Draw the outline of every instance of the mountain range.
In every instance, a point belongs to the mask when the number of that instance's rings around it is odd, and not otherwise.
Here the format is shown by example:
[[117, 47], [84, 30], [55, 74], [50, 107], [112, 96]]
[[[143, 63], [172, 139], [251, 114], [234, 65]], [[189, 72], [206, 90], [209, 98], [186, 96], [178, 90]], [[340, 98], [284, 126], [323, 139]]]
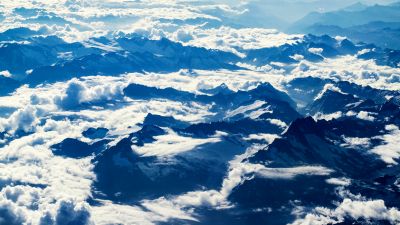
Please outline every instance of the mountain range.
[[400, 224], [400, 54], [398, 37], [400, 5], [389, 0], [373, 1], [318, 0], [178, 1], [152, 0], [128, 1], [106, 0], [34, 0], [20, 1], [2, 0], [0, 7], [0, 225], [15, 225], [169, 225], [173, 224], [214, 225], [247, 225], [270, 224], [284, 225], [373, 224]]
[[398, 43], [399, 25], [400, 20], [399, 16], [400, 7], [400, 3], [394, 3], [387, 5], [381, 5], [377, 4], [373, 5], [368, 5], [360, 3], [356, 3], [352, 5], [336, 11], [326, 12], [313, 12], [309, 14], [292, 24], [287, 29], [288, 32], [293, 32], [310, 33], [319, 35], [326, 34], [333, 36], [344, 36], [356, 42], [360, 42], [373, 43], [381, 47], [386, 48], [399, 49]]

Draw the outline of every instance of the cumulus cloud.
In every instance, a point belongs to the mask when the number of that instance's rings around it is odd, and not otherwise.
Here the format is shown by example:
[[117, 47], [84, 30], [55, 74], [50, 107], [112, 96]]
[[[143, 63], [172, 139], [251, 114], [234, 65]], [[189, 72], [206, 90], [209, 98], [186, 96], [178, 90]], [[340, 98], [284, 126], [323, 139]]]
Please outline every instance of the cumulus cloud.
[[387, 208], [383, 200], [374, 200], [366, 201], [352, 200], [347, 198], [335, 209], [331, 209], [320, 207], [315, 208], [313, 213], [309, 213], [302, 219], [297, 220], [291, 224], [294, 225], [303, 225], [308, 224], [319, 225], [337, 223], [344, 222], [345, 218], [349, 218], [357, 220], [361, 219], [364, 220], [383, 220], [388, 221], [393, 224], [396, 224], [400, 222], [400, 212], [395, 208]]
[[[135, 125], [142, 122], [145, 117], [149, 112], [166, 116], [173, 116], [177, 119], [194, 123], [201, 122], [214, 115], [208, 106], [195, 103], [185, 103], [155, 100], [147, 101], [124, 100], [117, 102], [113, 101], [115, 107], [91, 108], [73, 112], [65, 111], [61, 103], [70, 101], [74, 104], [98, 103], [108, 99], [114, 100], [115, 96], [119, 97], [120, 88], [127, 84], [133, 82], [156, 87], [174, 87], [178, 89], [198, 93], [204, 87], [214, 87], [224, 83], [234, 90], [247, 90], [254, 87], [261, 81], [268, 81], [278, 88], [286, 78], [280, 71], [271, 71], [271, 75], [267, 76], [262, 72], [252, 71], [203, 71], [199, 70], [192, 73], [179, 72], [162, 74], [152, 73], [139, 74], [135, 73], [124, 75], [120, 77], [91, 77], [83, 79], [74, 79], [65, 83], [58, 83], [35, 88], [22, 87], [11, 96], [0, 97], [0, 105], [17, 107], [16, 112], [22, 113], [26, 107], [32, 107], [35, 118], [44, 119], [43, 123], [38, 123], [39, 119], [29, 120], [7, 120], [7, 125], [11, 121], [24, 121], [29, 125], [24, 128], [36, 131], [37, 133], [11, 141], [0, 152], [0, 175], [5, 182], [21, 182], [38, 185], [43, 185], [47, 188], [28, 192], [35, 193], [39, 197], [40, 211], [33, 213], [31, 209], [23, 212], [37, 219], [48, 212], [47, 219], [54, 221], [58, 205], [54, 203], [56, 199], [61, 199], [75, 197], [77, 204], [85, 201], [91, 193], [90, 187], [94, 177], [91, 171], [92, 165], [89, 159], [76, 160], [54, 157], [49, 147], [53, 144], [60, 143], [65, 137], [79, 138], [84, 129], [90, 127], [105, 127], [110, 129], [110, 134], [119, 137], [139, 129]], [[332, 172], [327, 168], [312, 167], [271, 169], [264, 166], [240, 163], [244, 158], [249, 156], [254, 149], [241, 156], [238, 156], [231, 165], [226, 178], [219, 190], [193, 191], [180, 196], [171, 197], [163, 200], [174, 202], [170, 206], [175, 209], [180, 209], [182, 214], [176, 214], [196, 218], [184, 207], [189, 206], [209, 205], [222, 208], [231, 206], [226, 200], [233, 189], [254, 175], [271, 179], [278, 177], [290, 179], [299, 175], [314, 175], [323, 176]], [[160, 221], [166, 221], [171, 216], [160, 215], [149, 210], [143, 213], [142, 207], [124, 206], [110, 203], [90, 209], [93, 219], [97, 223], [110, 223], [108, 210], [117, 210], [122, 216], [114, 221], [138, 221], [137, 224], [152, 224], [157, 217]], [[191, 148], [192, 139], [181, 139], [171, 132], [157, 141], [168, 146], [169, 139], [175, 141], [178, 146], [184, 146], [183, 150]], [[262, 134], [250, 136], [251, 139], [263, 138], [269, 142], [274, 138], [270, 136]], [[338, 185], [346, 182], [337, 180], [326, 181]], [[362, 143], [356, 140], [348, 140], [348, 144]], [[386, 158], [395, 160], [396, 155], [385, 155]], [[397, 130], [392, 127], [388, 127], [391, 133]], [[394, 141], [395, 133], [390, 137]], [[25, 127], [20, 125], [8, 127]], [[192, 78], [196, 73], [196, 79]]]
[[57, 225], [67, 225], [71, 224], [82, 225], [88, 225], [93, 224], [90, 217], [90, 210], [88, 204], [84, 203], [78, 204], [76, 202], [69, 200], [60, 200], [57, 205], [57, 209], [54, 216], [49, 213], [50, 212], [45, 213], [43, 217], [41, 217], [40, 222], [41, 225], [48, 225], [52, 224]]
[[0, 76], [8, 77], [12, 77], [11, 73], [7, 70], [3, 71], [0, 71]]
[[370, 121], [374, 121], [375, 119], [371, 114], [371, 113], [365, 111], [361, 111], [355, 116], [358, 118], [364, 120]]
[[[287, 43], [290, 44], [301, 41], [302, 35], [288, 35], [273, 29], [247, 28], [237, 29], [225, 26], [217, 28], [205, 29], [201, 27], [186, 27], [179, 30], [170, 38], [176, 41], [183, 42], [184, 44], [207, 48], [210, 49], [217, 49], [234, 53], [243, 57], [242, 50], [254, 49], [271, 47], [280, 46]], [[186, 40], [182, 39], [173, 39], [175, 37], [180, 37], [176, 34], [188, 34], [190, 30], [191, 39], [184, 36]]]
[[[38, 224], [40, 217], [50, 214], [43, 219], [54, 222], [48, 224], [64, 224], [57, 221], [55, 211], [64, 222], [72, 221], [74, 218], [84, 222], [84, 215], [79, 205], [90, 195], [91, 183], [94, 177], [91, 171], [92, 167], [89, 159], [78, 160], [55, 157], [50, 150], [50, 146], [60, 142], [67, 137], [75, 137], [80, 135], [81, 131], [79, 127], [66, 121], [57, 122], [53, 120], [52, 125], [46, 122], [43, 126], [47, 128], [44, 128], [38, 124], [35, 129], [35, 133], [10, 140], [0, 151], [0, 179], [2, 184], [9, 185], [1, 189], [0, 198], [8, 203], [4, 212], [13, 212], [13, 214], [8, 213], [7, 215], [15, 215], [15, 219], [8, 218], [7, 225], [15, 220], [19, 225], [21, 220], [26, 220], [28, 224]], [[75, 199], [68, 202], [76, 204], [67, 216], [71, 221], [61, 217], [71, 209], [70, 205], [59, 202], [62, 199]], [[15, 183], [22, 184], [18, 186], [14, 186]]]
[[314, 54], [321, 55], [323, 51], [323, 49], [321, 48], [309, 48], [308, 50], [309, 52]]
[[80, 105], [81, 101], [83, 101], [83, 92], [87, 89], [77, 80], [73, 80], [71, 81], [70, 81], [66, 90], [65, 96], [61, 98], [56, 99], [56, 103], [62, 107], [67, 109], [72, 108], [74, 108]]
[[[185, 104], [177, 102], [153, 100], [149, 101], [123, 101], [117, 109], [102, 108], [91, 109], [75, 112], [67, 112], [61, 107], [55, 107], [51, 104], [72, 101], [71, 97], [76, 97], [81, 100], [73, 104], [83, 104], [82, 99], [88, 102], [95, 102], [99, 99], [104, 99], [100, 93], [107, 93], [103, 96], [112, 96], [113, 91], [108, 91], [107, 87], [119, 87], [123, 84], [127, 84], [131, 76], [126, 77], [114, 78], [93, 77], [82, 80], [74, 79], [66, 83], [57, 83], [34, 88], [24, 87], [11, 96], [0, 98], [0, 102], [7, 104], [13, 103], [22, 109], [27, 105], [36, 109], [36, 117], [45, 120], [41, 123], [35, 123], [31, 124], [36, 133], [11, 140], [0, 150], [0, 174], [3, 182], [20, 182], [26, 184], [23, 194], [10, 194], [10, 196], [23, 196], [11, 198], [18, 199], [18, 208], [27, 214], [31, 223], [36, 225], [40, 219], [44, 223], [56, 223], [58, 215], [68, 215], [71, 219], [78, 218], [86, 218], [88, 210], [96, 215], [95, 221], [109, 221], [97, 213], [105, 209], [98, 207], [94, 209], [86, 208], [82, 211], [80, 205], [91, 195], [91, 183], [95, 179], [92, 170], [93, 166], [88, 158], [80, 160], [56, 157], [52, 154], [50, 146], [60, 142], [65, 138], [79, 138], [83, 130], [88, 127], [106, 127], [111, 129], [111, 135], [123, 136], [127, 132], [132, 132], [136, 123], [140, 123], [149, 112], [167, 116], [174, 115], [177, 119], [194, 122], [201, 122], [211, 114], [208, 107], [194, 103]], [[181, 137], [170, 133], [171, 135], [159, 140], [159, 144], [164, 143], [169, 147], [171, 139], [176, 141], [175, 146], [182, 146], [181, 150], [187, 150], [193, 147], [193, 139]], [[158, 215], [156, 211], [150, 215], [148, 211], [143, 220], [149, 222], [157, 220], [166, 221], [171, 215]], [[219, 137], [214, 137], [210, 139], [200, 140], [199, 144], [214, 141], [219, 141]], [[38, 202], [39, 211], [29, 208], [33, 202]], [[75, 199], [61, 204], [59, 199]], [[10, 187], [11, 193], [18, 193], [16, 187]], [[69, 120], [68, 118], [78, 116], [83, 119], [77, 120]], [[184, 83], [180, 83], [181, 88], [187, 87]], [[58, 101], [54, 100], [55, 96], [61, 96]], [[34, 188], [29, 185], [35, 185], [42, 188]], [[142, 75], [136, 74], [138, 81]], [[170, 77], [176, 81], [175, 76]], [[65, 118], [61, 121], [58, 117]], [[218, 197], [223, 201], [224, 197]], [[139, 209], [138, 214], [143, 212]], [[27, 196], [36, 196], [35, 198]]]
[[400, 82], [390, 82], [391, 76], [400, 74], [400, 69], [386, 66], [380, 66], [375, 63], [374, 60], [363, 60], [359, 59], [355, 56], [348, 55], [334, 58], [327, 58], [323, 61], [315, 63], [307, 63], [308, 68], [305, 72], [299, 69], [293, 70], [289, 76], [298, 77], [307, 77], [309, 76], [321, 78], [327, 78], [335, 80], [342, 80], [358, 84], [362, 86], [369, 86], [380, 89], [399, 90], [400, 86]]
[[74, 78], [67, 83], [67, 85], [64, 96], [55, 98], [55, 103], [61, 107], [65, 109], [73, 109], [80, 106], [81, 104], [86, 103], [98, 104], [104, 102], [112, 100], [116, 100], [122, 96], [122, 91], [124, 86], [119, 83], [105, 84], [101, 84], [97, 83], [92, 86], [90, 84], [86, 83]]
[[23, 211], [10, 201], [5, 200], [0, 198], [0, 224], [5, 225], [16, 225], [23, 224], [26, 220], [26, 216]]
[[290, 57], [297, 61], [300, 61], [304, 59], [304, 56], [302, 55], [296, 54]]
[[39, 119], [37, 116], [37, 109], [34, 107], [28, 105], [25, 108], [19, 109], [12, 114], [11, 115], [8, 119], [1, 119], [0, 117], [0, 130], [10, 132], [12, 133], [18, 131], [31, 132], [35, 130], [35, 126], [39, 123]]
[[[4, 0], [1, 4], [7, 11], [7, 19], [2, 23], [4, 29], [23, 26], [37, 29], [47, 25], [51, 27], [50, 32], [59, 36], [68, 41], [86, 40], [91, 37], [108, 34], [121, 31], [125, 33], [139, 33], [151, 38], [165, 37], [188, 44], [210, 48], [223, 49], [236, 52], [235, 48], [247, 49], [257, 46], [265, 47], [284, 44], [288, 41], [295, 41], [299, 35], [286, 35], [275, 30], [254, 28], [238, 29], [230, 28], [231, 22], [222, 20], [231, 17], [235, 18], [246, 11], [246, 9], [238, 9], [227, 4], [205, 2], [201, 1], [128, 1], [66, 0], [61, 5], [59, 1], [52, 0], [46, 1], [29, 1], [16, 5], [10, 0]], [[18, 7], [24, 7], [28, 9], [40, 8], [40, 17], [20, 16], [12, 10]], [[47, 24], [42, 24], [45, 17]]]

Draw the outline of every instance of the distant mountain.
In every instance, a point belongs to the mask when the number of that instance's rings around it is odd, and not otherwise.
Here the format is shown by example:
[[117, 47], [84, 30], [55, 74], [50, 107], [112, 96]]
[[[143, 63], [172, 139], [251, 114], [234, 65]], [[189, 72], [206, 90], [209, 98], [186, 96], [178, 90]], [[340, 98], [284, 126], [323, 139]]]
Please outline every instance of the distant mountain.
[[[220, 7], [204, 7], [203, 12], [216, 17], [220, 19], [220, 22], [218, 24], [214, 21], [207, 21], [207, 25], [221, 26], [222, 25], [238, 28], [270, 28], [281, 29], [287, 27], [288, 23], [287, 19], [276, 15], [276, 11], [271, 10], [270, 5], [263, 2], [254, 1], [250, 1], [243, 4], [238, 5], [233, 7], [238, 11], [233, 12], [227, 11]], [[216, 3], [214, 2], [210, 2], [210, 6]]]
[[[91, 75], [95, 74], [112, 75], [116, 75], [128, 72], [142, 72], [146, 71], [153, 72], [173, 72], [182, 69], [220, 69], [224, 68], [234, 70], [240, 67], [231, 64], [231, 59], [236, 57], [232, 54], [218, 51], [208, 51], [202, 48], [186, 47], [180, 45], [179, 49], [175, 49], [177, 54], [172, 57], [160, 55], [148, 51], [142, 52], [135, 51], [129, 52], [110, 52], [102, 54], [93, 54], [74, 59], [70, 61], [61, 62], [54, 65], [44, 66], [33, 70], [26, 82], [33, 84], [37, 84], [44, 81], [51, 82], [59, 80], [66, 80], [71, 78]], [[176, 44], [168, 41], [169, 44]], [[172, 46], [164, 46], [167, 48]]]
[[20, 28], [9, 29], [2, 33], [0, 33], [0, 41], [20, 41], [25, 40], [28, 38], [38, 35], [42, 35], [46, 33], [44, 29], [36, 31], [28, 28], [22, 27], [18, 27]]
[[22, 82], [35, 85], [44, 82], [52, 82], [65, 80], [75, 77], [98, 74], [109, 75], [116, 75], [128, 72], [142, 72], [146, 71], [161, 72], [177, 71], [182, 68], [191, 69], [239, 69], [233, 64], [240, 59], [236, 55], [226, 52], [182, 45], [164, 38], [159, 40], [152, 40], [136, 35], [128, 35], [111, 39], [103, 37], [90, 39], [84, 42], [77, 42], [69, 43], [56, 36], [46, 36], [43, 30], [36, 31], [25, 28], [16, 28], [0, 33], [0, 41], [5, 42], [0, 45], [0, 71], [8, 71], [14, 79], [18, 79]]
[[[238, 62], [244, 62], [251, 65], [264, 66], [273, 62], [280, 62], [289, 64], [299, 62], [300, 58], [294, 57], [298, 55], [307, 61], [316, 62], [321, 61], [325, 58], [333, 58], [341, 55], [356, 54], [362, 50], [370, 50], [357, 57], [365, 59], [373, 59], [379, 64], [398, 68], [400, 61], [400, 52], [379, 48], [375, 45], [355, 44], [348, 40], [338, 40], [327, 35], [320, 36], [308, 35], [292, 44], [285, 44], [281, 46], [246, 50], [241, 50], [245, 55], [244, 59], [230, 52], [183, 45], [164, 38], [158, 40], [154, 40], [133, 34], [127, 34], [115, 37], [102, 37], [92, 38], [84, 42], [67, 42], [55, 36], [38, 35], [43, 31], [34, 31], [24, 28], [6, 31], [0, 34], [0, 39], [7, 40], [11, 38], [19, 39], [19, 42], [6, 42], [0, 46], [0, 71], [8, 71], [12, 78], [24, 84], [36, 85], [45, 82], [51, 83], [58, 81], [64, 81], [72, 78], [93, 75], [117, 75], [129, 72], [174, 72], [183, 69], [201, 69], [205, 70], [212, 69], [224, 69], [233, 70], [244, 69], [238, 66]], [[222, 87], [221, 92], [230, 92]]]
[[342, 10], [330, 12], [325, 13], [313, 12], [309, 14], [303, 18], [292, 24], [289, 30], [293, 32], [300, 32], [309, 27], [316, 24], [323, 25], [334, 25], [339, 26], [345, 28], [360, 25], [367, 24], [371, 22], [377, 21], [386, 22], [400, 22], [400, 5], [396, 4], [389, 5], [375, 5], [367, 7], [361, 10]]
[[171, 88], [162, 89], [136, 84], [130, 84], [124, 90], [125, 95], [133, 99], [141, 99], [145, 100], [152, 99], [165, 99], [182, 102], [198, 102], [202, 104], [214, 105], [210, 110], [216, 114], [209, 118], [212, 122], [190, 125], [177, 121], [173, 118], [156, 116], [151, 114], [147, 116], [144, 122], [145, 125], [151, 122], [160, 126], [167, 126], [173, 128], [178, 132], [189, 133], [201, 137], [214, 135], [216, 131], [223, 131], [235, 134], [248, 135], [255, 131], [259, 133], [281, 133], [286, 128], [284, 124], [288, 124], [295, 119], [302, 116], [296, 110], [296, 104], [286, 93], [279, 91], [269, 84], [260, 84], [257, 88], [245, 91], [218, 93], [213, 95], [196, 95], [192, 93], [181, 91]]
[[360, 25], [344, 28], [338, 26], [332, 25], [324, 25], [316, 24], [309, 27], [305, 29], [305, 32], [314, 34], [319, 35], [327, 34], [333, 36], [337, 35], [341, 36], [345, 36], [354, 41], [357, 42], [375, 43], [378, 46], [385, 48], [400, 49], [400, 22], [371, 22], [367, 24]]
[[353, 4], [344, 8], [343, 10], [345, 11], [349, 11], [352, 12], [365, 10], [369, 6], [360, 2], [357, 2]]
[[21, 43], [15, 42], [5, 43], [0, 46], [0, 59], [2, 62], [0, 70], [8, 70], [16, 79], [23, 79], [36, 69], [58, 63], [63, 62], [68, 59], [76, 57], [81, 57], [92, 54], [99, 54], [103, 52], [99, 49], [90, 47], [86, 47], [81, 43], [68, 43], [55, 36], [32, 36], [31, 34], [37, 34], [36, 32], [21, 28], [22, 29], [15, 29], [11, 31], [7, 31], [1, 34], [0, 37], [6, 40], [9, 38], [13, 38], [17, 36], [22, 41], [26, 41]]
[[[350, 108], [344, 107], [349, 104], [369, 100], [376, 104], [384, 104], [387, 100], [387, 96], [400, 96], [400, 91], [393, 91], [376, 89], [369, 86], [362, 86], [344, 81], [339, 81], [339, 82], [328, 79], [323, 79], [315, 77], [304, 77], [294, 79], [288, 82], [285, 87], [290, 97], [294, 99], [301, 107], [301, 111], [304, 113], [314, 113], [318, 111], [325, 113], [331, 113], [339, 111], [344, 112]], [[333, 88], [325, 90], [324, 89], [326, 85], [331, 85]]]
[[[283, 21], [288, 25], [293, 22], [298, 20], [310, 13], [314, 11], [323, 12], [338, 10], [342, 8], [346, 7], [350, 9], [358, 9], [361, 3], [357, 4], [357, 0], [332, 0], [328, 1], [322, 0], [294, 0], [252, 0], [247, 2], [241, 7], [247, 9], [249, 14], [253, 14], [259, 17], [261, 17], [256, 14], [267, 15], [269, 16], [263, 18], [259, 18], [266, 23], [263, 23], [267, 25], [271, 22], [277, 21], [275, 20], [268, 20], [271, 15]], [[349, 7], [347, 6], [353, 3], [353, 6]], [[255, 21], [257, 25], [259, 22]]]
[[354, 41], [359, 42], [373, 43], [384, 48], [400, 49], [399, 29], [400, 19], [400, 4], [380, 5], [375, 5], [369, 6], [359, 3], [357, 3], [341, 10], [323, 13], [317, 12], [313, 12], [301, 19], [291, 25], [286, 31], [295, 33], [299, 32], [304, 33], [310, 33], [320, 35], [327, 34], [333, 36], [345, 36]]
[[345, 55], [354, 55], [361, 59], [374, 60], [379, 65], [385, 65], [396, 68], [400, 66], [400, 50], [396, 50], [385, 48], [381, 48], [374, 44], [358, 43], [354, 43], [348, 39], [337, 39], [327, 35], [316, 36], [318, 35], [307, 34], [300, 41], [290, 44], [286, 44], [276, 47], [263, 48], [247, 50], [246, 53], [245, 62], [251, 65], [264, 66], [273, 62], [278, 62], [288, 64], [297, 63], [304, 59], [313, 62], [318, 62], [323, 60], [326, 58], [333, 58]]

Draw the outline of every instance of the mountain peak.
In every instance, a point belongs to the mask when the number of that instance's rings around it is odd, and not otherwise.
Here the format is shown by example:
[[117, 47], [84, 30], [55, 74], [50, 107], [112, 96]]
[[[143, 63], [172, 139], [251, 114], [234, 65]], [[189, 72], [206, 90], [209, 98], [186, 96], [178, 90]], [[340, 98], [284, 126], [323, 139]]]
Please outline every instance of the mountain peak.
[[214, 88], [209, 89], [205, 89], [199, 90], [202, 92], [208, 94], [216, 95], [219, 94], [225, 95], [235, 93], [224, 83], [220, 84], [222, 85], [217, 86]]
[[310, 134], [312, 133], [314, 134], [318, 134], [319, 132], [319, 128], [317, 123], [310, 115], [309, 117], [297, 119], [290, 125], [286, 133], [288, 135]]
[[361, 11], [367, 8], [368, 6], [360, 2], [357, 2], [343, 9], [345, 11]]

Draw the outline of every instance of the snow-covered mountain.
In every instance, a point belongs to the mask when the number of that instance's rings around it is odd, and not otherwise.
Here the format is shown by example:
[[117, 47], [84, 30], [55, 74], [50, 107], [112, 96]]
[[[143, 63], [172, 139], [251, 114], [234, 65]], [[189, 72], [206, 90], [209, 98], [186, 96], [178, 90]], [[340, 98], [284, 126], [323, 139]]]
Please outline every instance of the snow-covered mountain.
[[383, 48], [399, 49], [399, 39], [397, 38], [399, 33], [399, 24], [400, 20], [399, 16], [400, 4], [396, 2], [389, 4], [376, 4], [370, 5], [359, 2], [349, 6], [338, 10], [323, 12], [314, 11], [290, 25], [287, 29], [288, 32], [313, 33], [311, 34], [321, 35], [325, 34], [333, 36], [345, 36], [357, 42], [373, 43]]
[[[231, 224], [235, 225], [282, 224], [400, 224], [400, 142], [400, 52], [396, 48], [372, 42], [362, 43], [357, 39], [333, 35], [287, 34], [273, 28], [282, 28], [311, 11], [319, 10], [318, 19], [340, 23], [354, 15], [358, 15], [346, 29], [351, 29], [371, 16], [371, 12], [389, 12], [380, 16], [391, 21], [378, 22], [395, 24], [397, 5], [369, 5], [371, 1], [306, 1], [187, 1], [47, 0], [23, 1], [3, 0], [0, 4], [0, 224], [60, 225], [159, 224]], [[337, 10], [344, 7], [341, 11], [329, 14], [325, 10]], [[284, 12], [294, 14], [285, 18]]]

